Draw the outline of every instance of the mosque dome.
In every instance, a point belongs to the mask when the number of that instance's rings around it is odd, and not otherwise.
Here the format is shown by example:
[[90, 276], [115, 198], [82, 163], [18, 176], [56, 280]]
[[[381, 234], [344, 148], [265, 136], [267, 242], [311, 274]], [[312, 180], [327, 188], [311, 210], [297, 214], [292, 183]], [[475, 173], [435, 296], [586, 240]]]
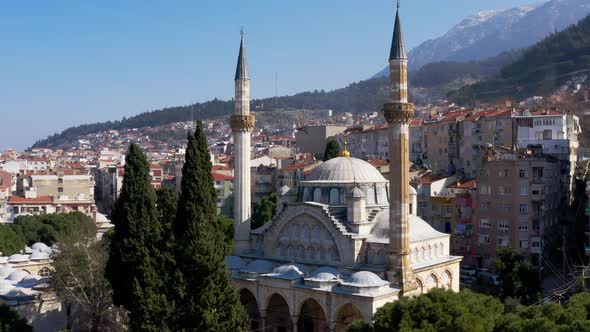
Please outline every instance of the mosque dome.
[[9, 281], [15, 282], [19, 282], [26, 276], [30, 274], [22, 270], [18, 270], [13, 272], [6, 278]]
[[39, 281], [40, 279], [39, 277], [31, 275], [25, 275], [21, 280], [19, 283], [20, 286], [29, 287], [35, 286]]
[[294, 280], [301, 278], [304, 276], [304, 272], [302, 272], [300, 268], [295, 265], [290, 264], [288, 265], [283, 265], [276, 268], [272, 271], [273, 272], [265, 275], [265, 276], [283, 279]]
[[8, 262], [8, 257], [6, 256], [0, 256], [0, 264], [4, 264]]
[[4, 280], [0, 280], [0, 294], [6, 293], [14, 288], [14, 285]]
[[[37, 261], [35, 260], [44, 260], [49, 259], [49, 255], [47, 252], [41, 251], [35, 251], [30, 255], [29, 260]], [[50, 250], [52, 249], [48, 248], [46, 249]]]
[[0, 268], [0, 279], [3, 279], [8, 277], [12, 272], [17, 271], [13, 267], [7, 266]]
[[388, 182], [376, 168], [364, 160], [350, 157], [339, 157], [328, 160], [314, 169], [306, 181], [302, 181], [302, 183], [340, 183], [344, 184], [355, 183], [386, 183]]
[[326, 282], [337, 281], [340, 279], [340, 275], [339, 271], [334, 268], [330, 267], [322, 267], [317, 269], [305, 280], [307, 280], [319, 282]]
[[9, 263], [17, 263], [24, 262], [28, 261], [29, 255], [17, 254], [13, 254], [15, 255], [11, 255], [8, 260]]
[[[409, 232], [409, 238], [410, 242], [414, 242], [437, 238], [448, 236], [447, 234], [437, 231], [425, 221], [416, 215], [408, 214]], [[389, 242], [389, 231], [390, 227], [389, 218], [389, 211], [385, 210], [380, 212], [375, 219], [378, 222], [372, 227], [370, 241], [374, 242], [387, 243]]]
[[31, 248], [34, 251], [41, 251], [49, 253], [51, 252], [51, 248], [45, 244], [41, 242], [37, 242], [32, 245]]
[[342, 283], [342, 285], [362, 288], [363, 287], [379, 287], [384, 286], [389, 284], [389, 282], [382, 279], [373, 272], [365, 271], [360, 271], [351, 275], [348, 281]]

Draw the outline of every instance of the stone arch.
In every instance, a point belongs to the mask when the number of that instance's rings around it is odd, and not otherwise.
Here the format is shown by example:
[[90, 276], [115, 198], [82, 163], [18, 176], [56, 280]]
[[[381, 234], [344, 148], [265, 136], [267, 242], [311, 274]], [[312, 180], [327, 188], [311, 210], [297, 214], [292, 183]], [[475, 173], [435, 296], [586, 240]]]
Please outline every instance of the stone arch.
[[308, 298], [300, 304], [298, 313], [299, 317], [297, 325], [297, 330], [300, 331], [321, 332], [325, 331], [329, 329], [329, 324], [326, 317], [326, 313], [323, 307], [320, 302], [312, 298]]
[[272, 326], [275, 331], [278, 330], [291, 331], [293, 327], [291, 316], [291, 309], [288, 303], [285, 299], [285, 297], [278, 293], [273, 293], [268, 299], [266, 307], [266, 315], [265, 326]]
[[331, 190], [330, 188], [329, 204], [332, 205], [336, 205], [340, 204], [340, 192], [338, 188], [332, 188]]
[[343, 332], [347, 331], [350, 326], [354, 321], [359, 320], [366, 320], [363, 316], [361, 311], [356, 306], [351, 303], [347, 303], [342, 305], [335, 311], [335, 315], [333, 315], [335, 324], [334, 329], [335, 332]]
[[418, 287], [419, 294], [423, 294], [424, 292], [424, 283], [422, 279], [418, 276], [416, 276], [416, 280], [415, 280]]
[[313, 194], [313, 201], [316, 202], [321, 203], [322, 199], [322, 189], [320, 188], [315, 188]]
[[432, 273], [427, 277], [426, 282], [426, 286], [427, 290], [429, 290], [438, 287], [439, 281], [439, 279], [437, 275], [433, 273]]
[[445, 270], [442, 275], [441, 278], [441, 287], [447, 289], [452, 289], [453, 275], [449, 270]]
[[254, 295], [250, 290], [246, 288], [242, 288], [239, 292], [240, 300], [241, 303], [246, 309], [250, 319], [250, 330], [256, 330], [261, 328], [261, 317], [257, 299]]

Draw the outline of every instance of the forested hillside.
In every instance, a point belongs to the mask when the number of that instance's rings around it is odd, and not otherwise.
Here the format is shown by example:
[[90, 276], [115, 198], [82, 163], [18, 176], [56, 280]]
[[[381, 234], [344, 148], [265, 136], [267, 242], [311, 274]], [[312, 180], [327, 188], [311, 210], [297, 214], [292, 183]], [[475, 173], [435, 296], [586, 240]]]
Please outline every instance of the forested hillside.
[[472, 104], [478, 101], [496, 101], [506, 96], [510, 96], [518, 99], [535, 95], [547, 95], [575, 76], [590, 73], [590, 15], [577, 24], [550, 36], [533, 46], [525, 50], [520, 58], [514, 62], [502, 68], [498, 76], [492, 79], [469, 86], [464, 87], [448, 95], [455, 101], [464, 104]]
[[[269, 98], [252, 101], [252, 109], [268, 111], [287, 108], [302, 109], [331, 109], [337, 112], [361, 112], [378, 111], [387, 100], [388, 82], [388, 77], [377, 77], [367, 80], [353, 83], [344, 88], [331, 91], [317, 90], [277, 98]], [[81, 125], [67, 129], [62, 132], [36, 142], [32, 147], [56, 147], [62, 144], [76, 140], [81, 136], [111, 129], [127, 129], [162, 125], [170, 123], [195, 119], [206, 119], [230, 115], [233, 110], [233, 100], [225, 101], [215, 99], [207, 102], [191, 105], [174, 107], [143, 113], [136, 116], [115, 121]], [[507, 53], [482, 61], [473, 61], [464, 63], [456, 62], [442, 62], [429, 64], [417, 71], [409, 72], [410, 87], [422, 88], [419, 97], [423, 99], [444, 97], [449, 90], [450, 82], [454, 87], [463, 85], [465, 81], [471, 82], [480, 80], [496, 74], [502, 67], [517, 58], [518, 52]], [[429, 100], [414, 100], [416, 103]]]

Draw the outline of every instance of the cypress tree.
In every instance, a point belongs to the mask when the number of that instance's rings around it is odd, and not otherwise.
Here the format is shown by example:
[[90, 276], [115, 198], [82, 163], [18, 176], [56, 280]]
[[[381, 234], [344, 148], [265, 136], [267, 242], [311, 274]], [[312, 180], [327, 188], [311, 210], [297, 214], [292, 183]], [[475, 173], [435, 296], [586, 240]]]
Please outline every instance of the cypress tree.
[[327, 161], [340, 155], [340, 147], [338, 143], [334, 138], [330, 138], [327, 142], [323, 159], [323, 161]]
[[249, 320], [236, 292], [231, 285], [231, 279], [224, 262], [225, 256], [229, 254], [230, 248], [223, 240], [223, 234], [218, 225], [216, 211], [216, 194], [214, 189], [206, 138], [203, 131], [201, 122], [199, 122], [194, 136], [189, 134], [181, 185], [181, 192], [174, 229], [177, 246], [176, 262], [178, 268], [176, 289], [179, 296], [179, 303], [176, 312], [178, 316], [178, 329], [197, 331], [246, 331]]
[[137, 145], [131, 144], [127, 153], [123, 186], [113, 212], [112, 219], [115, 227], [110, 246], [110, 252], [106, 270], [107, 277], [113, 287], [113, 300], [116, 305], [121, 305], [129, 311], [130, 329], [136, 331], [167, 331], [171, 307], [167, 301], [163, 283], [165, 271], [157, 260], [162, 256], [159, 248], [162, 237], [162, 228], [159, 221], [156, 206], [156, 194], [150, 184], [149, 165], [145, 156]]

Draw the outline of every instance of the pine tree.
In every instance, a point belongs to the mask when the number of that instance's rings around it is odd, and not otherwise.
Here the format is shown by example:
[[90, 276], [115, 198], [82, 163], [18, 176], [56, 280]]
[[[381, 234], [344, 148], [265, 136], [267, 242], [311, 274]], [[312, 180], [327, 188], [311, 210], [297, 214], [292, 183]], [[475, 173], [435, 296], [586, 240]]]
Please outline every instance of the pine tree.
[[150, 184], [149, 165], [145, 156], [137, 145], [131, 144], [127, 153], [123, 186], [118, 200], [115, 205], [112, 218], [115, 227], [110, 246], [110, 252], [106, 273], [113, 289], [113, 300], [116, 305], [121, 305], [129, 311], [130, 329], [136, 331], [168, 331], [171, 307], [166, 298], [163, 281], [163, 276], [166, 272], [159, 263], [158, 258], [162, 256], [158, 246], [161, 242], [162, 231], [156, 208], [156, 195]]
[[248, 317], [231, 282], [230, 276], [226, 269], [224, 258], [231, 250], [224, 241], [216, 219], [216, 195], [214, 189], [206, 138], [202, 128], [202, 123], [199, 122], [194, 136], [189, 135], [177, 214], [174, 230], [177, 246], [176, 260], [178, 269], [177, 284], [179, 303], [176, 312], [179, 321], [178, 329], [197, 331], [245, 331], [247, 327]]
[[323, 159], [323, 161], [327, 161], [331, 159], [339, 156], [340, 152], [340, 147], [338, 143], [334, 138], [330, 138], [327, 142]]

